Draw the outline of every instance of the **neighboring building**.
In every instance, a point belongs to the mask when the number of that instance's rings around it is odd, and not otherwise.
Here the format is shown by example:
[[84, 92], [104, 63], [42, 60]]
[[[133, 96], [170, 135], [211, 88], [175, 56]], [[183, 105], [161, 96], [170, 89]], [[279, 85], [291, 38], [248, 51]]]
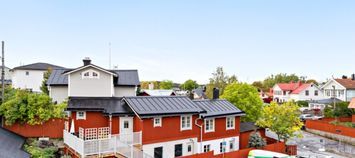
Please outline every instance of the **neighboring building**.
[[174, 91], [175, 90], [171, 90], [155, 89], [144, 89], [140, 92], [139, 96], [174, 96], [176, 95]]
[[49, 87], [49, 94], [54, 101], [61, 102], [68, 98], [68, 96], [83, 97], [113, 97], [132, 96], [136, 96], [136, 87], [140, 85], [138, 74], [137, 70], [108, 70], [97, 66], [91, 63], [90, 59], [87, 58], [83, 60], [84, 65], [75, 69], [57, 69], [53, 71], [47, 82], [47, 86]]
[[279, 102], [286, 102], [290, 100], [300, 101], [301, 99], [302, 101], [317, 100], [324, 99], [322, 90], [312, 83], [308, 84], [299, 82], [291, 82], [289, 83], [280, 83], [275, 85], [272, 90], [273, 94], [273, 97], [274, 101]]
[[23, 150], [23, 146], [25, 143], [26, 139], [6, 129], [2, 127], [0, 127], [0, 138], [1, 142], [0, 149], [0, 157], [3, 158], [30, 158], [30, 154], [29, 154]]
[[341, 79], [330, 79], [327, 83], [323, 85], [322, 89], [324, 93], [325, 98], [334, 98], [334, 96], [339, 99], [343, 101], [351, 101], [351, 98], [355, 97], [355, 74], [354, 76], [353, 74], [351, 79], [346, 78], [345, 76]]
[[195, 99], [208, 99], [207, 95], [205, 94], [206, 90], [206, 89], [204, 86], [203, 88], [201, 87], [199, 88], [195, 88], [197, 89], [192, 90], [194, 100]]
[[[4, 74], [5, 72], [4, 79], [4, 84], [7, 85], [11, 85], [12, 81], [11, 76], [11, 70], [10, 72], [11, 69], [5, 66], [4, 69]], [[1, 83], [1, 74], [0, 76], [0, 85]], [[1, 73], [1, 65], [0, 67], [0, 75]]]
[[[92, 66], [84, 68], [86, 69], [79, 68], [66, 72], [69, 77], [68, 85], [69, 89], [77, 87], [82, 87], [69, 93], [69, 98], [67, 110], [72, 112], [71, 116], [66, 124], [64, 134], [64, 142], [67, 152], [78, 157], [99, 156], [105, 157], [106, 156], [120, 155], [125, 157], [168, 158], [191, 155], [198, 153], [207, 152], [213, 150], [215, 154], [239, 150], [239, 131], [240, 117], [246, 114], [227, 101], [218, 99], [193, 101], [185, 96], [134, 96], [135, 93], [130, 96], [108, 94], [107, 90], [100, 87], [92, 87], [99, 89], [93, 93], [88, 93], [92, 89], [86, 89], [85, 86], [104, 84], [104, 81], [94, 80], [90, 83], [81, 81], [72, 82], [74, 73], [84, 75], [88, 72], [100, 72], [100, 78], [105, 73], [113, 76], [115, 75]], [[78, 90], [84, 88], [84, 90]]]
[[40, 89], [43, 79], [45, 71], [46, 73], [50, 68], [53, 72], [55, 69], [63, 69], [63, 67], [46, 63], [32, 63], [34, 64], [25, 65], [16, 67], [11, 70], [12, 74], [12, 85], [14, 88], [27, 89], [36, 92], [40, 92]]

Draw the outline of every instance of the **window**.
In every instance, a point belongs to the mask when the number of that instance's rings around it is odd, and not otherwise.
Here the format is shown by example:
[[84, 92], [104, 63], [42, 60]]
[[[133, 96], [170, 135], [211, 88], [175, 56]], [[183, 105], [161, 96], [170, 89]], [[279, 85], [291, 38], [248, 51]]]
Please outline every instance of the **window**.
[[204, 152], [209, 152], [210, 150], [210, 145], [204, 145]]
[[191, 123], [192, 125], [192, 118], [191, 117], [193, 116], [181, 116], [181, 130], [191, 130], [192, 128]]
[[85, 121], [86, 117], [86, 112], [84, 111], [78, 111], [77, 110], [76, 117], [77, 120], [84, 119]]
[[129, 128], [129, 121], [124, 121], [124, 128], [127, 129]]
[[189, 154], [192, 150], [192, 146], [193, 145], [189, 144], [187, 146], [187, 151]]
[[86, 71], [82, 73], [82, 77], [83, 79], [87, 79], [91, 78], [98, 79], [99, 77], [99, 73], [92, 70], [87, 70], [89, 71]]
[[89, 74], [91, 73], [87, 72], [85, 73], [84, 74], [85, 77], [89, 77], [90, 75]]
[[227, 117], [226, 120], [226, 128], [227, 130], [234, 129], [235, 129], [235, 117]]
[[175, 157], [183, 156], [182, 155], [182, 144], [176, 144], [175, 147], [175, 155], [174, 153]]
[[206, 119], [205, 122], [205, 133], [210, 132], [214, 132], [214, 119]]
[[229, 147], [230, 151], [233, 151], [234, 149], [234, 141], [232, 139], [229, 143]]
[[309, 90], [306, 90], [305, 93], [306, 96], [309, 96]]
[[154, 148], [154, 158], [163, 158], [163, 147], [156, 147], [158, 148]]
[[225, 151], [226, 143], [227, 142], [221, 142], [220, 145], [220, 153], [224, 153], [226, 150]]
[[152, 126], [157, 127], [161, 127], [162, 125], [162, 118], [155, 118], [153, 119], [154, 125]]
[[25, 73], [27, 77], [29, 75], [29, 71], [27, 71]]
[[318, 90], [315, 90], [314, 93], [315, 96], [318, 96]]
[[92, 72], [92, 76], [95, 77], [99, 76], [98, 75], [96, 72]]
[[286, 95], [286, 91], [283, 91], [283, 95]]

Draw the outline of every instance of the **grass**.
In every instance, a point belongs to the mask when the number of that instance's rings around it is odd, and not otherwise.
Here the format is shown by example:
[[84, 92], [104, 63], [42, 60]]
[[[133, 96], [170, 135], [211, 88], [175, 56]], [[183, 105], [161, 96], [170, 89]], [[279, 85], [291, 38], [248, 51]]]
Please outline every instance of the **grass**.
[[334, 120], [334, 121], [329, 122], [334, 125], [338, 125], [352, 128], [355, 128], [355, 123], [349, 122], [342, 122]]

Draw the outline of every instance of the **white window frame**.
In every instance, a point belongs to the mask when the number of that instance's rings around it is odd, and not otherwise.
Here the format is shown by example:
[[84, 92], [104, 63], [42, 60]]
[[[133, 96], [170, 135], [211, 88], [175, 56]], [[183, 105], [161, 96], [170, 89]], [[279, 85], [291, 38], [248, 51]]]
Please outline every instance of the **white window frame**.
[[[87, 70], [83, 72], [82, 73], [82, 79], [99, 79], [100, 77], [100, 73], [96, 71], [92, 70]], [[98, 76], [93, 76], [93, 73], [96, 73], [97, 75]], [[90, 74], [88, 75], [90, 76], [85, 76], [86, 73]]]
[[[84, 111], [77, 111], [76, 114], [76, 119], [79, 120], [85, 120], [86, 118], [86, 112]], [[79, 113], [83, 113], [83, 116], [80, 116]]]
[[[210, 119], [206, 119], [204, 120], [205, 128], [204, 126], [205, 132], [205, 133], [214, 132], [215, 130], [215, 119], [213, 118], [208, 118]], [[208, 121], [208, 125], [209, 129], [207, 129], [207, 123]], [[210, 123], [212, 122], [212, 127]]]
[[[233, 116], [229, 117], [226, 117], [226, 130], [234, 130], [235, 128], [235, 117]], [[229, 127], [228, 126], [228, 122], [231, 121], [230, 124], [231, 125], [233, 126]]]
[[[186, 130], [192, 130], [192, 115], [182, 115], [180, 118], [180, 123], [181, 131]], [[189, 118], [189, 122], [187, 122], [187, 118]], [[186, 124], [183, 124], [183, 120], [184, 118], [184, 123]], [[188, 125], [190, 126], [187, 126]]]
[[[154, 118], [153, 119], [153, 126], [156, 127], [162, 127], [162, 118], [160, 117], [156, 117]], [[156, 122], [156, 120], [159, 120], [159, 123]]]
[[[203, 149], [204, 153], [207, 152], [211, 151], [211, 145], [209, 144], [207, 144], [203, 146]], [[208, 150], [207, 151], [207, 149], [208, 149]]]

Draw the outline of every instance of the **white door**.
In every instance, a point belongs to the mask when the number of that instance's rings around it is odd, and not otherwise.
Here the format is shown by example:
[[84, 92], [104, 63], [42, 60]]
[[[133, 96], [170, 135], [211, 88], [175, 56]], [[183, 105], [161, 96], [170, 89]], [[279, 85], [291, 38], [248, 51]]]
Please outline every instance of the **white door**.
[[120, 140], [124, 142], [131, 143], [129, 142], [133, 142], [133, 117], [120, 117], [120, 131], [119, 136], [120, 134]]

